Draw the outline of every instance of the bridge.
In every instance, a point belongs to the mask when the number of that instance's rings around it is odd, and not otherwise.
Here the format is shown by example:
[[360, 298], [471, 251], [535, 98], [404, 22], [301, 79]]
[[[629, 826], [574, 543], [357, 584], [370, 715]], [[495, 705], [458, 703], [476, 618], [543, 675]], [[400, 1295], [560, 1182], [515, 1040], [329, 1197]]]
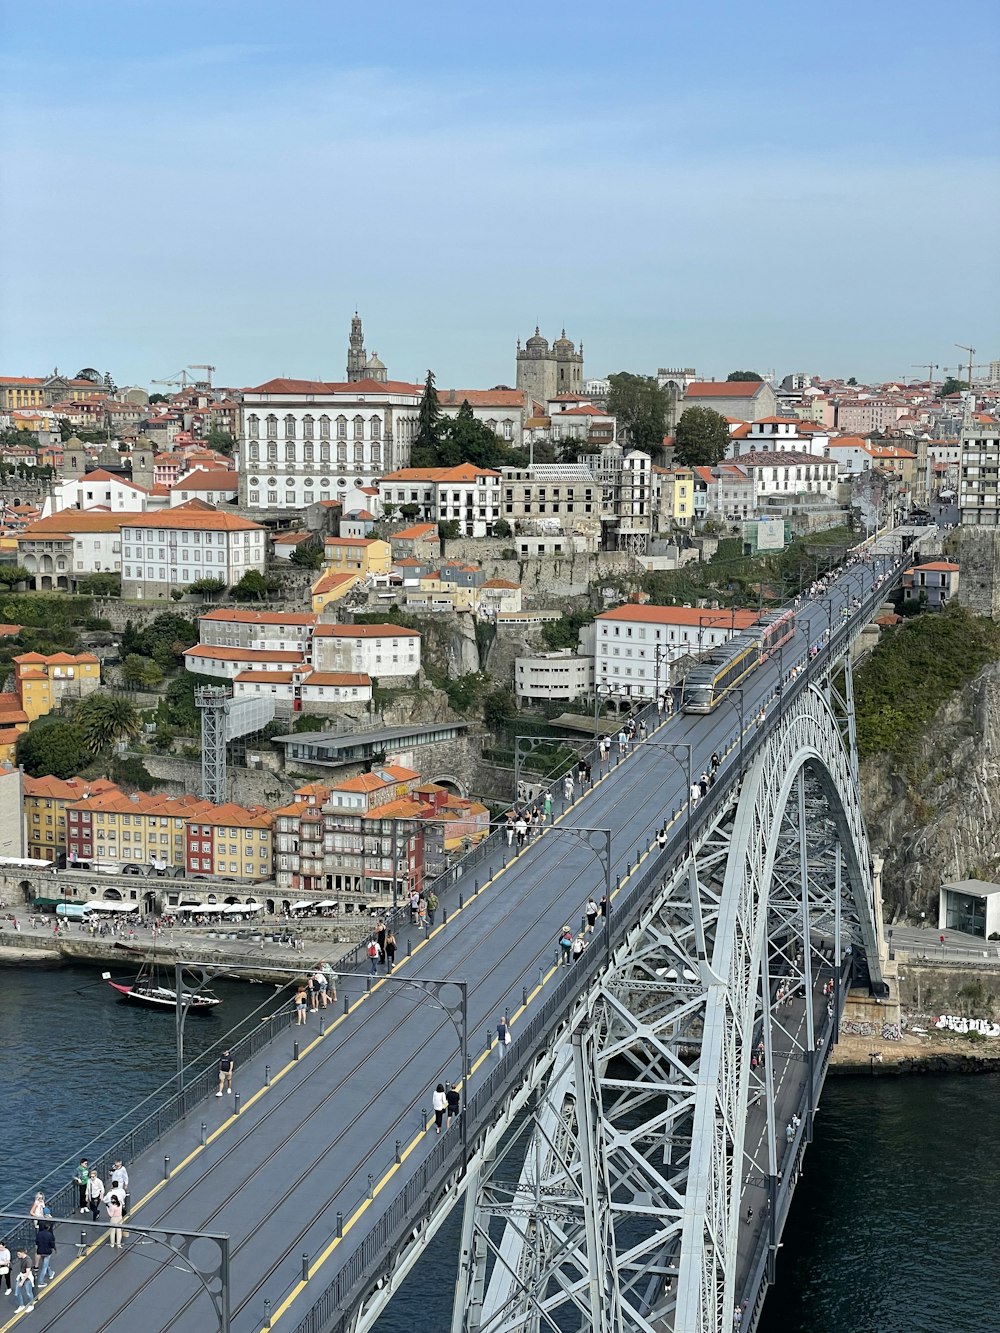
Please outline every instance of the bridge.
[[[880, 913], [859, 799], [850, 648], [906, 565], [919, 531], [894, 532], [798, 608], [795, 637], [706, 716], [647, 714], [648, 739], [593, 772], [593, 787], [566, 800], [559, 789], [552, 824], [518, 852], [499, 829], [450, 874], [437, 920], [425, 937], [404, 927], [395, 972], [370, 979], [360, 950], [334, 1009], [291, 1029], [286, 1011], [237, 1049], [236, 1097], [215, 1098], [213, 1070], [196, 1076], [115, 1145], [93, 1154], [105, 1180], [115, 1156], [130, 1165], [133, 1206], [125, 1249], [110, 1251], [102, 1227], [81, 1223], [70, 1188], [48, 1191], [63, 1252], [80, 1232], [78, 1252], [43, 1293], [33, 1318], [53, 1333], [100, 1328], [108, 1333], [202, 1333], [215, 1327], [246, 1333], [362, 1333], [371, 1328], [451, 1211], [464, 1209], [452, 1333], [566, 1329], [691, 1333], [757, 1325], [850, 985], [884, 994]], [[563, 966], [556, 942], [565, 924], [579, 931], [588, 899], [607, 904], [579, 960]], [[456, 1123], [437, 1135], [429, 1107], [435, 1086], [459, 1082], [463, 1107]], [[715, 751], [722, 758], [714, 785], [696, 802], [690, 788]], [[498, 1045], [496, 1023], [507, 1013], [512, 1042]]]

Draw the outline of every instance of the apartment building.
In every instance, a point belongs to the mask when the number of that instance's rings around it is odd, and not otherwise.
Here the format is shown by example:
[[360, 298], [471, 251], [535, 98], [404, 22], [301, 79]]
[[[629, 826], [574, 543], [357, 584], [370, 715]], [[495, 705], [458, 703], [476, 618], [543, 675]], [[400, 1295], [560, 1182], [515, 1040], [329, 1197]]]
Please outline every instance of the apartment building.
[[389, 623], [348, 625], [317, 624], [313, 637], [313, 666], [317, 671], [359, 673], [372, 677], [412, 677], [419, 673], [421, 661], [421, 634]]
[[959, 506], [961, 523], [1000, 527], [1000, 421], [991, 427], [982, 425], [962, 431], [962, 448], [959, 475]]
[[458, 522], [462, 536], [481, 537], [490, 535], [494, 523], [501, 517], [501, 473], [490, 469], [478, 468], [469, 462], [452, 467], [428, 468], [407, 468], [387, 473], [377, 481], [383, 510], [388, 503], [401, 511], [415, 509], [414, 518], [425, 523]]
[[200, 642], [204, 645], [247, 648], [257, 650], [297, 651], [305, 660], [309, 655], [312, 633], [318, 617], [314, 614], [306, 612], [240, 610], [221, 608], [198, 616]]
[[97, 572], [121, 572], [121, 529], [123, 522], [141, 515], [90, 510], [65, 509], [33, 521], [17, 535], [18, 562], [31, 576], [35, 590], [72, 590], [81, 577]]
[[49, 713], [67, 699], [80, 699], [96, 691], [100, 687], [101, 669], [99, 658], [89, 653], [74, 654], [62, 653], [46, 655], [30, 652], [13, 658], [15, 689], [23, 711], [31, 722]]
[[117, 785], [107, 779], [99, 778], [91, 780], [75, 777], [63, 780], [50, 776], [35, 778], [25, 774], [23, 780], [23, 805], [26, 834], [26, 855], [33, 859], [52, 860], [67, 852], [66, 826], [66, 810], [68, 806], [88, 797], [119, 791]]
[[324, 557], [326, 569], [334, 573], [355, 574], [365, 580], [371, 575], [388, 574], [392, 564], [392, 549], [389, 542], [378, 539], [340, 536], [329, 536], [324, 539]]
[[199, 500], [193, 500], [163, 512], [122, 519], [122, 597], [136, 599], [167, 598], [173, 590], [181, 591], [191, 584], [205, 578], [221, 579], [227, 586], [237, 582], [249, 571], [263, 572], [267, 558], [266, 531], [262, 526], [236, 514], [222, 512]]
[[183, 868], [187, 874], [210, 874], [267, 879], [273, 870], [272, 814], [263, 807], [247, 809], [231, 804], [217, 806], [193, 796], [172, 797], [141, 793], [127, 795], [116, 789], [84, 797], [66, 806], [66, 842], [69, 861], [140, 862]]

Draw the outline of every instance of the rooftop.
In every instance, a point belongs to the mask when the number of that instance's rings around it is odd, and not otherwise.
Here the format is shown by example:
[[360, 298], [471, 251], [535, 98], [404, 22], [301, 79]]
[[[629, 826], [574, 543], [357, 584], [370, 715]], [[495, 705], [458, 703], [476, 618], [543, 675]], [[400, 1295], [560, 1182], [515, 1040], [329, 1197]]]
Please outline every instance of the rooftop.
[[662, 625], [667, 626], [687, 626], [726, 627], [741, 631], [756, 623], [757, 615], [754, 611], [734, 609], [711, 610], [699, 608], [629, 604], [599, 614], [594, 618], [598, 621], [611, 621]]

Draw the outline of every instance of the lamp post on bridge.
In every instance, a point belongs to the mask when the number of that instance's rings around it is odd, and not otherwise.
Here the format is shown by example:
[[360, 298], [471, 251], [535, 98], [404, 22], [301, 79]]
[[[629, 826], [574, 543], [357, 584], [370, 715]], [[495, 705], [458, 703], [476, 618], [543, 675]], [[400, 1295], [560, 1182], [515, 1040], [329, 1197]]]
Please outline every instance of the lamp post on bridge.
[[[658, 740], [648, 740], [642, 743], [643, 747], [650, 747], [665, 751], [673, 759], [683, 776], [686, 772], [687, 786], [685, 795], [686, 807], [686, 840], [688, 856], [692, 854], [693, 843], [692, 836], [692, 794], [694, 786], [693, 767], [693, 745], [688, 742], [665, 742]], [[684, 751], [686, 758], [686, 763], [682, 765], [675, 751]]]
[[607, 701], [614, 697], [623, 697], [621, 691], [609, 683], [603, 682], [595, 682], [594, 693], [594, 741], [596, 745], [600, 738], [600, 726], [599, 722], [600, 710], [600, 702], [602, 693]]

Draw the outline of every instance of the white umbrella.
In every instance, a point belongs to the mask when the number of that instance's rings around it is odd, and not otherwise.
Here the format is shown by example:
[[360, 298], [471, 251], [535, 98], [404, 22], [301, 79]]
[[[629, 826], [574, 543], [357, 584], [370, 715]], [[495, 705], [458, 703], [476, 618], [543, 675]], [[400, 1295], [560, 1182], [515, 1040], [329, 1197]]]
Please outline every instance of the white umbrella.
[[113, 912], [127, 912], [138, 911], [138, 905], [122, 902], [100, 900], [87, 903], [85, 906], [91, 910]]

